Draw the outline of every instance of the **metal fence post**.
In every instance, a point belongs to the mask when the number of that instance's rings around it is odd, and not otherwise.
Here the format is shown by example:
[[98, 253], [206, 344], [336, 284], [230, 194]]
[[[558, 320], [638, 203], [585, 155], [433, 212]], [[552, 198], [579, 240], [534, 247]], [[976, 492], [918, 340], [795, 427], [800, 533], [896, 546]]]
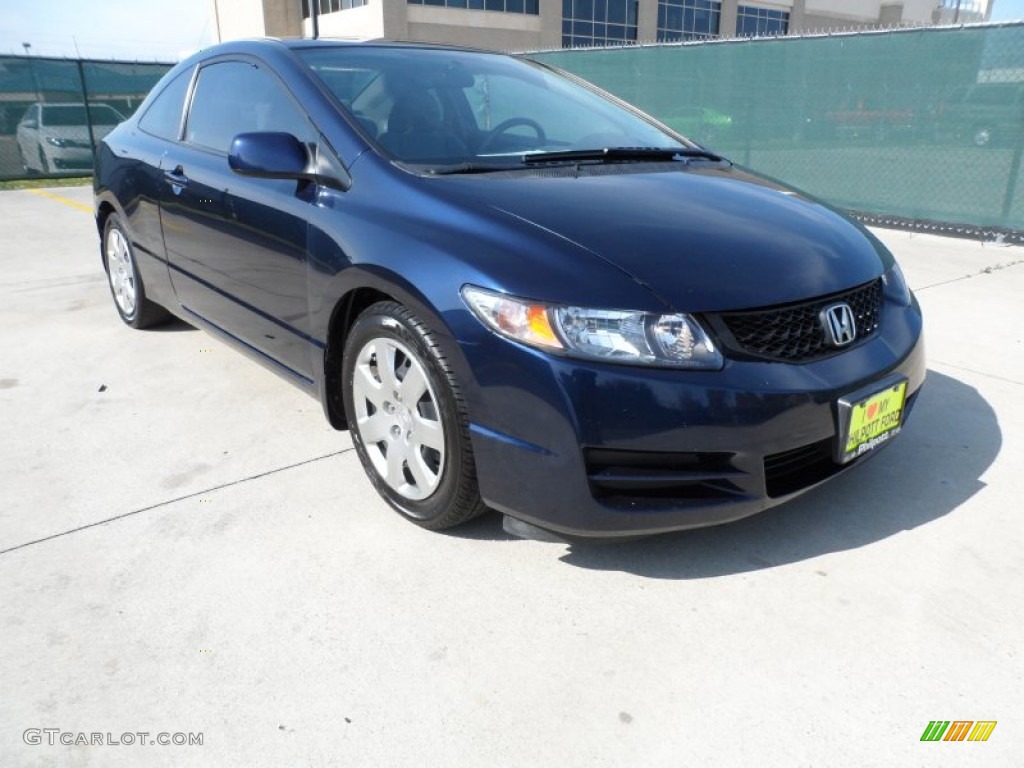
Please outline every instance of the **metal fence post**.
[[84, 106], [87, 128], [89, 136], [89, 142], [93, 163], [93, 169], [95, 172], [96, 162], [96, 149], [92, 118], [89, 101], [84, 68], [82, 59], [76, 60]]

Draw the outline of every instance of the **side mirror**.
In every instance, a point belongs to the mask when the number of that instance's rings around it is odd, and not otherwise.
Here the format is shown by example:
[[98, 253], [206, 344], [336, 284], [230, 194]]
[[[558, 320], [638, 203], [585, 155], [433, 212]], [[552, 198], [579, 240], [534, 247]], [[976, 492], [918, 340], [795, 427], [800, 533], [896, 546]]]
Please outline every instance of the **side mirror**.
[[286, 179], [309, 181], [343, 190], [350, 189], [352, 181], [346, 169], [333, 158], [330, 148], [325, 151], [326, 139], [321, 136], [316, 157], [311, 160], [307, 147], [291, 134], [279, 132], [255, 132], [238, 134], [232, 142], [228, 157], [229, 167], [238, 174], [255, 178]]
[[309, 154], [305, 146], [291, 134], [279, 132], [257, 132], [239, 134], [232, 140], [228, 160], [230, 168], [241, 175], [263, 178], [304, 180], [311, 181], [316, 180], [316, 174], [311, 170]]

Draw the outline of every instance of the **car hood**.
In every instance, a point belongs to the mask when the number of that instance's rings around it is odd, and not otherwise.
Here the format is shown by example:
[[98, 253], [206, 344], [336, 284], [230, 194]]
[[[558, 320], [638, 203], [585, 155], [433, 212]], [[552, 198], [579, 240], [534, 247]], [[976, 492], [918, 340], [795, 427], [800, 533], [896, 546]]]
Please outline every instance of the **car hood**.
[[693, 312], [743, 309], [791, 302], [841, 291], [880, 276], [891, 258], [876, 239], [832, 209], [769, 180], [732, 167], [673, 169], [651, 164], [648, 171], [631, 165], [614, 165], [439, 178], [467, 204], [482, 205], [499, 214], [565, 238], [615, 266], [646, 285], [674, 309]]

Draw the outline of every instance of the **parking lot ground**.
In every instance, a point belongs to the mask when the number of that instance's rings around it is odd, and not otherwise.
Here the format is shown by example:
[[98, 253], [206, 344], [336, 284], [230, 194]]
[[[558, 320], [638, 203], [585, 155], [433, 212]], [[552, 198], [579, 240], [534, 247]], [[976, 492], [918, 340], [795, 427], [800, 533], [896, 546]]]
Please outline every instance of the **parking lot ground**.
[[[151, 332], [132, 331], [117, 319], [100, 266], [89, 189], [0, 192], [0, 767], [12, 766], [870, 766], [1018, 766], [1024, 753], [1024, 528], [1021, 524], [1024, 451], [1024, 249], [878, 230], [902, 263], [926, 313], [930, 371], [925, 390], [903, 435], [877, 459], [789, 505], [732, 525], [615, 545], [542, 543], [509, 538], [495, 514], [447, 535], [422, 532], [387, 509], [365, 480], [347, 434], [329, 429], [317, 403], [205, 333], [179, 323]], [[998, 721], [988, 742], [921, 742], [932, 720]], [[28, 728], [102, 736], [104, 745], [25, 743]], [[202, 745], [152, 745], [160, 733], [202, 734]]]

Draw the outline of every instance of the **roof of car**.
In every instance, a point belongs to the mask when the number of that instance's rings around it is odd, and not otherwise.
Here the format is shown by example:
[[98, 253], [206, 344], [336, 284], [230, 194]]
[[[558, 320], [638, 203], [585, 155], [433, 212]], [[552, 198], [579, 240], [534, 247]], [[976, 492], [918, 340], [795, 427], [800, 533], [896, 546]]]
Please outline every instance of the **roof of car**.
[[338, 38], [281, 38], [267, 37], [235, 40], [219, 44], [202, 51], [202, 53], [215, 53], [222, 51], [250, 49], [254, 52], [271, 47], [283, 46], [290, 49], [362, 47], [387, 48], [401, 48], [411, 50], [444, 50], [483, 53], [491, 53], [492, 51], [464, 46], [435, 43], [414, 42], [377, 39], [364, 41]]

